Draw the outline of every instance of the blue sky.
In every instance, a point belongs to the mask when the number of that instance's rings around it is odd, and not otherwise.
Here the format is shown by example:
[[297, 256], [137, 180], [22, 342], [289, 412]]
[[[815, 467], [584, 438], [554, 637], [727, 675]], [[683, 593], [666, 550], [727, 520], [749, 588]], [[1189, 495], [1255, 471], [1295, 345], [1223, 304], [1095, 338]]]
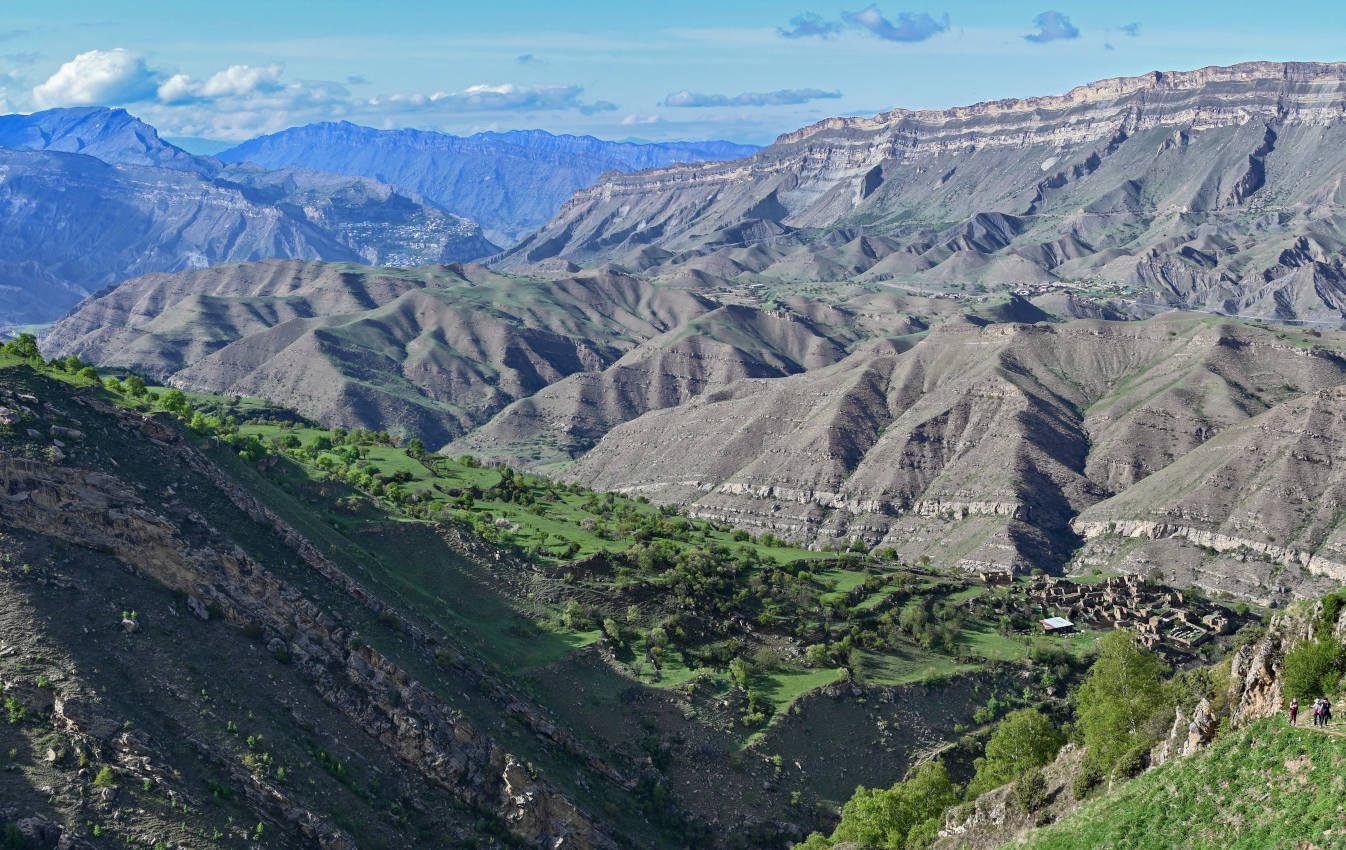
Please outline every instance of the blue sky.
[[582, 0], [567, 2], [412, 2], [408, 0], [241, 0], [209, 6], [173, 0], [49, 0], [39, 3], [6, 3], [0, 11], [0, 113], [81, 104], [121, 105], [159, 127], [165, 135], [237, 140], [311, 121], [345, 119], [380, 127], [418, 127], [462, 134], [485, 129], [538, 128], [616, 138], [722, 138], [756, 143], [832, 115], [872, 114], [894, 108], [940, 108], [993, 99], [1059, 93], [1094, 79], [1260, 59], [1329, 61], [1346, 58], [1346, 4], [1323, 2], [1238, 3], [1191, 0], [1184, 2], [1071, 3], [1064, 0], [988, 3], [958, 2], [746, 2], [697, 0], [652, 4]]

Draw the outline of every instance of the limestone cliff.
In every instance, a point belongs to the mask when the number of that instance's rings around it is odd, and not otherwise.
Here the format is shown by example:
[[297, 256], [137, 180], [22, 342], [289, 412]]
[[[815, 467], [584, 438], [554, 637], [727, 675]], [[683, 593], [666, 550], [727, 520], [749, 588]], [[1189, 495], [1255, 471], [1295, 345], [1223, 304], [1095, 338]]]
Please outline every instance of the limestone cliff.
[[940, 111], [895, 110], [869, 118], [834, 118], [782, 136], [770, 147], [736, 162], [682, 165], [608, 177], [574, 196], [554, 219], [503, 257], [508, 268], [560, 261], [588, 264], [610, 262], [668, 277], [696, 268], [746, 280], [912, 280], [943, 288], [1060, 279], [1122, 280], [1152, 292], [1147, 301], [1265, 317], [1298, 317], [1340, 324], [1346, 302], [1337, 201], [1346, 171], [1336, 140], [1345, 137], [1346, 64], [1260, 62], [1100, 81], [1058, 96], [999, 101]]

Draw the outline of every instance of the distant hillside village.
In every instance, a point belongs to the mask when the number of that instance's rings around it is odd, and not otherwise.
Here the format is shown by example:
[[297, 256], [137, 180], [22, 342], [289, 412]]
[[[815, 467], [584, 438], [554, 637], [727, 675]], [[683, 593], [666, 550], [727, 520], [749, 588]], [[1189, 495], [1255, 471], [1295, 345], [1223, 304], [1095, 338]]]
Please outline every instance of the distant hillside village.
[[[1135, 575], [1112, 576], [1093, 583], [1074, 582], [1064, 578], [1042, 575], [1031, 578], [1031, 583], [1020, 588], [1028, 603], [1049, 613], [1038, 625], [1046, 633], [1063, 633], [1078, 625], [1131, 630], [1144, 646], [1177, 663], [1190, 660], [1202, 644], [1213, 637], [1231, 632], [1241, 624], [1239, 614], [1228, 608], [1178, 590], [1151, 583]], [[986, 573], [981, 576], [988, 586], [1012, 586], [1012, 577], [1004, 573]]]

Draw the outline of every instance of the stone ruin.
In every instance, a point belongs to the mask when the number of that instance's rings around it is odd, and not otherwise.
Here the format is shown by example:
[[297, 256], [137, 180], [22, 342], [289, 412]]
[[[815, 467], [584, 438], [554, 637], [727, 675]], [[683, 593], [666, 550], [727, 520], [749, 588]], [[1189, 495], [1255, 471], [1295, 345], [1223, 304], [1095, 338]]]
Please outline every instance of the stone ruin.
[[1077, 624], [1132, 630], [1144, 647], [1172, 656], [1189, 656], [1198, 647], [1213, 636], [1228, 633], [1234, 626], [1232, 612], [1201, 599], [1193, 598], [1179, 590], [1149, 583], [1136, 575], [1111, 576], [1096, 583], [1079, 583], [1053, 576], [1036, 576], [1027, 590], [1029, 601], [1043, 606], [1053, 615], [1063, 616]]

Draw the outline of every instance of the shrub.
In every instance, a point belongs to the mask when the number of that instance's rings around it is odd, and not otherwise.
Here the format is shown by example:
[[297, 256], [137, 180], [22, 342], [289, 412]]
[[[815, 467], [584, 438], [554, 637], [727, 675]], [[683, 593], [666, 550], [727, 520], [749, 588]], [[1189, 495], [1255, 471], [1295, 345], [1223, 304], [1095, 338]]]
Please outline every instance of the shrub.
[[1016, 800], [1025, 813], [1031, 813], [1037, 811], [1045, 805], [1047, 798], [1047, 784], [1041, 768], [1034, 768], [1017, 779], [1011, 787]]
[[1073, 777], [1071, 783], [1071, 794], [1078, 801], [1084, 800], [1093, 789], [1098, 786], [1103, 777], [1103, 771], [1095, 759], [1087, 757], [1078, 772]]
[[104, 766], [98, 773], [94, 781], [94, 785], [101, 788], [110, 788], [115, 786], [115, 775], [110, 767]]
[[1124, 752], [1114, 765], [1113, 772], [1114, 777], [1118, 779], [1129, 779], [1143, 772], [1148, 765], [1150, 748], [1148, 744], [1141, 743]]
[[[830, 839], [833, 844], [850, 841], [863, 847], [900, 848], [907, 846], [924, 846], [936, 835], [946, 809], [958, 802], [958, 794], [941, 762], [930, 762], [920, 767], [912, 778], [889, 789], [866, 789], [861, 786], [844, 806], [840, 822]], [[828, 846], [820, 843], [804, 846]]]

